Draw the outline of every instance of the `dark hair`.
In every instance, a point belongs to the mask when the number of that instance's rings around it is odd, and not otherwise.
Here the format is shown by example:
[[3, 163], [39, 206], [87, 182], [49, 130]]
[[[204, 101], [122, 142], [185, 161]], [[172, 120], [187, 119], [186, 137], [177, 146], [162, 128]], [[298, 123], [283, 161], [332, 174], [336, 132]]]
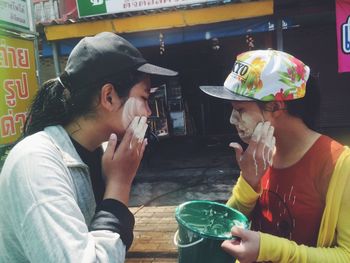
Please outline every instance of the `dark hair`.
[[118, 95], [121, 99], [128, 97], [130, 89], [137, 83], [143, 79], [145, 74], [135, 70], [126, 72], [119, 73], [117, 77], [113, 76], [106, 77], [84, 86], [78, 85], [72, 85], [69, 80], [69, 76], [64, 72], [60, 77], [60, 82], [58, 78], [46, 81], [39, 90], [30, 107], [28, 113], [24, 128], [24, 137], [42, 130], [47, 126], [56, 125], [65, 125], [78, 117], [85, 115], [93, 116], [96, 105], [95, 102], [96, 97], [100, 94], [100, 90], [104, 84], [111, 83], [116, 91]]
[[[293, 116], [297, 117], [303, 120], [303, 121], [310, 129], [317, 130], [317, 126], [319, 118], [320, 108], [320, 92], [318, 82], [318, 78], [312, 75], [311, 74], [306, 84], [306, 92], [304, 97], [300, 99], [285, 101], [286, 107], [289, 114]], [[263, 110], [265, 107], [266, 103], [259, 103]]]
[[320, 107], [320, 91], [318, 83], [318, 79], [314, 76], [310, 75], [310, 76], [306, 84], [306, 92], [304, 97], [300, 99], [289, 101], [286, 102], [287, 109], [288, 113], [294, 116], [301, 118], [306, 125], [311, 129], [316, 130], [319, 119]]

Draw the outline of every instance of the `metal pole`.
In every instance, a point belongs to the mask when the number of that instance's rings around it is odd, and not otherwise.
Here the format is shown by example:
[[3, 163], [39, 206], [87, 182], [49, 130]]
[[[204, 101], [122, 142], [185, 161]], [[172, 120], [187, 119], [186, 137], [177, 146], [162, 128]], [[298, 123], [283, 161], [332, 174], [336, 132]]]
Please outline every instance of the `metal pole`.
[[38, 48], [39, 50], [39, 42], [37, 37], [35, 37], [34, 41], [35, 51], [35, 55], [36, 71], [36, 75], [39, 88], [41, 85], [40, 64], [40, 58]]
[[58, 52], [57, 45], [57, 43], [55, 42], [51, 42], [52, 50], [53, 54], [53, 58], [55, 70], [56, 77], [59, 77], [61, 73], [61, 71]]
[[36, 77], [39, 88], [41, 86], [40, 65], [39, 47], [39, 43], [38, 39], [39, 35], [36, 30], [36, 23], [34, 17], [35, 17], [34, 6], [33, 1], [29, 1], [29, 5], [30, 21], [31, 21], [30, 26], [30, 30], [35, 33], [34, 42], [35, 57], [36, 73]]
[[277, 19], [276, 24], [276, 30], [277, 46], [277, 50], [283, 51], [283, 24], [282, 19]]

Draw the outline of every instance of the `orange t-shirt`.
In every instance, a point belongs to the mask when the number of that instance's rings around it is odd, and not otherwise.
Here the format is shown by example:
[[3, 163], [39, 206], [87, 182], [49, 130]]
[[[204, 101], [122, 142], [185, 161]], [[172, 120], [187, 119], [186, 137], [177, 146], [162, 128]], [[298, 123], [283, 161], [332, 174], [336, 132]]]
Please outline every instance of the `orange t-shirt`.
[[287, 238], [301, 244], [312, 246], [316, 246], [320, 223], [325, 205], [325, 200], [329, 182], [337, 160], [344, 148], [341, 144], [326, 136], [322, 135], [305, 154], [302, 159], [290, 167], [282, 169], [269, 168], [262, 179], [262, 185], [263, 191], [252, 214], [252, 228], [255, 230]]

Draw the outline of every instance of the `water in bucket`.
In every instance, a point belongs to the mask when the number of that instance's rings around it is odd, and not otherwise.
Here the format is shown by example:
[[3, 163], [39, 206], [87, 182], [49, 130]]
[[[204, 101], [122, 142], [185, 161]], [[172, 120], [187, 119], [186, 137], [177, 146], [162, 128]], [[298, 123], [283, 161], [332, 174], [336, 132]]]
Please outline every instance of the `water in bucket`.
[[179, 230], [174, 237], [174, 241], [178, 248], [179, 256], [178, 263], [233, 263], [235, 259], [221, 249], [221, 243], [225, 240], [233, 238], [231, 234], [231, 228], [235, 225], [245, 228], [248, 228], [248, 219], [240, 212], [223, 204], [209, 201], [191, 201], [182, 204], [176, 208], [175, 216], [179, 226]]

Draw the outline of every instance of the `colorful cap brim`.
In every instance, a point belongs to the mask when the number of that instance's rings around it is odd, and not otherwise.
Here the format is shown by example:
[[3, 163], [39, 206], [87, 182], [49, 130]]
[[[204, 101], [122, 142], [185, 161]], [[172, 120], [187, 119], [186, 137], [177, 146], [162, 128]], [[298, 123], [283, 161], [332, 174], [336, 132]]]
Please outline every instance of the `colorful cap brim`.
[[178, 72], [168, 69], [158, 66], [148, 63], [146, 63], [137, 68], [138, 71], [146, 73], [155, 75], [170, 76], [175, 76], [179, 73]]
[[214, 97], [222, 99], [240, 101], [254, 101], [254, 99], [244, 96], [236, 94], [228, 90], [223, 86], [200, 86], [200, 89], [207, 94]]

